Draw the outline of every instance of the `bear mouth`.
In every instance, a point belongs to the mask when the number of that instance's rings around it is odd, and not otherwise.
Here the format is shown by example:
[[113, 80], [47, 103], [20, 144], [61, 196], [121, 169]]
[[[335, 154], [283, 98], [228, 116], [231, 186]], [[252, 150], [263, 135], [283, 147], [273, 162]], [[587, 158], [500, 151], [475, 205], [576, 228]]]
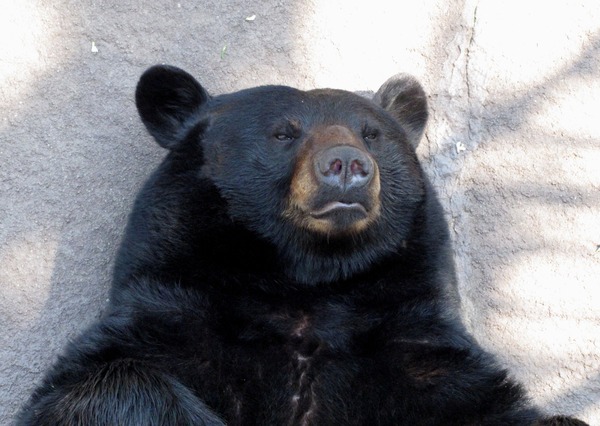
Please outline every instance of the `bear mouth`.
[[362, 204], [355, 202], [348, 203], [339, 201], [334, 201], [326, 204], [322, 207], [316, 210], [310, 212], [310, 214], [313, 218], [318, 219], [332, 218], [341, 215], [354, 217], [356, 219], [367, 217], [368, 213], [366, 209]]

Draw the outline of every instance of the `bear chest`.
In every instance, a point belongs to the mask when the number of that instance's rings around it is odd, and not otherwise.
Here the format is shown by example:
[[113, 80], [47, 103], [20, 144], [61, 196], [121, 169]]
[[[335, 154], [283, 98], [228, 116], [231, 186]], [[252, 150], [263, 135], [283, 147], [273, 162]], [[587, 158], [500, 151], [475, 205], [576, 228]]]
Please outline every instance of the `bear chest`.
[[290, 340], [286, 352], [289, 358], [289, 376], [288, 385], [291, 392], [291, 398], [288, 397], [291, 410], [288, 424], [305, 426], [313, 424], [321, 405], [319, 388], [321, 364], [327, 359], [324, 354], [328, 347], [328, 342], [315, 337], [311, 325], [311, 317], [305, 316], [292, 325]]
[[[345, 310], [329, 307], [332, 311], [325, 309], [311, 314], [300, 312], [278, 311], [256, 316], [238, 323], [237, 331], [229, 342], [231, 351], [226, 351], [232, 358], [223, 364], [234, 368], [229, 371], [237, 377], [226, 392], [232, 408], [231, 416], [227, 416], [229, 424], [242, 424], [256, 422], [267, 424], [281, 424], [299, 426], [322, 424], [332, 417], [332, 410], [339, 409], [326, 402], [349, 392], [352, 373], [357, 369], [349, 350], [354, 325]], [[255, 406], [251, 401], [259, 400]]]

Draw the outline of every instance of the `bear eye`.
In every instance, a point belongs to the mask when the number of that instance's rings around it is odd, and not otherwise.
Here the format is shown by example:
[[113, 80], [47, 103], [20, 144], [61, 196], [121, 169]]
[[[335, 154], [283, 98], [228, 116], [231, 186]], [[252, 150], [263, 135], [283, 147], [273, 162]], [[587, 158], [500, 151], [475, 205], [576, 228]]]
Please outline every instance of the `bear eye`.
[[276, 135], [275, 133], [275, 138], [280, 141], [289, 141], [295, 138], [292, 136], [286, 133], [277, 133]]
[[294, 120], [290, 120], [282, 126], [277, 129], [274, 133], [273, 137], [279, 141], [287, 142], [292, 141], [299, 138], [301, 134], [300, 126], [298, 122]]
[[370, 141], [375, 140], [378, 136], [378, 131], [373, 129], [365, 129], [363, 132], [363, 138], [366, 140]]

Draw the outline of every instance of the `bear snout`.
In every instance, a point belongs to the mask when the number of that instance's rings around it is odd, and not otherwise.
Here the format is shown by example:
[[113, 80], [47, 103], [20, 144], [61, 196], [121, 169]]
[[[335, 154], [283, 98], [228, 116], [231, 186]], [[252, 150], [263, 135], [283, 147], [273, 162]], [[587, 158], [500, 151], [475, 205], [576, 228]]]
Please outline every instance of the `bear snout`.
[[292, 178], [287, 209], [283, 213], [284, 217], [293, 221], [297, 226], [330, 236], [359, 232], [367, 228], [379, 217], [380, 203], [379, 195], [380, 187], [378, 166], [376, 161], [367, 150], [361, 138], [347, 127], [340, 125], [330, 125], [316, 128], [311, 134], [298, 154]]
[[338, 189], [342, 194], [350, 189], [363, 187], [371, 181], [374, 164], [369, 154], [362, 150], [352, 146], [346, 145], [338, 145], [326, 149], [316, 154], [314, 160], [315, 175], [320, 183]]

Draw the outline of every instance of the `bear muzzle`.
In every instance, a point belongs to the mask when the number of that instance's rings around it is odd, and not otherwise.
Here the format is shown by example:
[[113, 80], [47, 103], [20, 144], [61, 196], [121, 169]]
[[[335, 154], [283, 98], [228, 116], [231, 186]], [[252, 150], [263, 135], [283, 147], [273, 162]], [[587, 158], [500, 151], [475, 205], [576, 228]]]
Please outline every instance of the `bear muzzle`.
[[379, 216], [379, 192], [380, 188], [379, 173], [376, 161], [367, 150], [363, 141], [348, 128], [340, 125], [332, 125], [315, 130], [299, 154], [291, 184], [289, 206], [285, 214], [301, 227], [331, 236], [362, 231]]
[[342, 193], [346, 192], [350, 189], [359, 188], [368, 184], [372, 178], [374, 165], [372, 158], [368, 153], [360, 149], [350, 145], [337, 145], [318, 152], [314, 158], [314, 162], [315, 174], [320, 184], [326, 185], [337, 188]]

